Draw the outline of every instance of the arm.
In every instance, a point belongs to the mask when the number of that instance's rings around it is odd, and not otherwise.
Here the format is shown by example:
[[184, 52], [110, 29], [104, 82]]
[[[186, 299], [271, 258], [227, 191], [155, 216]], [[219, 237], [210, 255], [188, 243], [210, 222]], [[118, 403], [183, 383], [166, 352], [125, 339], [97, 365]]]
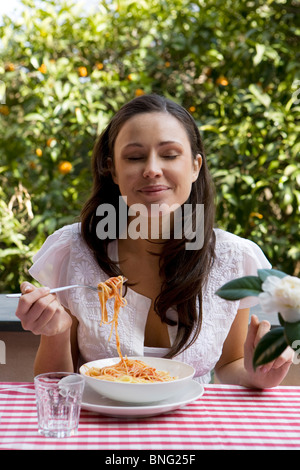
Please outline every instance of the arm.
[[35, 374], [51, 371], [74, 371], [74, 366], [77, 354], [77, 321], [58, 301], [55, 295], [49, 294], [49, 288], [36, 288], [28, 283], [23, 283], [21, 287], [22, 294], [16, 312], [16, 316], [20, 318], [23, 328], [32, 332], [37, 335], [41, 335], [41, 342], [37, 354], [34, 368]]
[[222, 354], [215, 368], [215, 372], [217, 377], [221, 382], [241, 385], [246, 387], [263, 388], [273, 387], [279, 385], [286, 375], [292, 362], [293, 351], [288, 347], [281, 356], [274, 361], [270, 363], [260, 367], [254, 372], [252, 365], [253, 352], [258, 342], [270, 328], [269, 322], [265, 321], [260, 322], [256, 316], [252, 316], [250, 323], [248, 326], [249, 309], [239, 310], [228, 335], [224, 343]]
[[72, 316], [70, 312], [66, 310], [72, 320], [71, 328], [62, 333], [52, 336], [41, 335], [40, 343], [35, 360], [34, 367], [34, 375], [50, 371], [58, 371], [71, 372], [76, 371], [76, 366], [78, 358], [77, 330], [78, 322], [76, 318]]

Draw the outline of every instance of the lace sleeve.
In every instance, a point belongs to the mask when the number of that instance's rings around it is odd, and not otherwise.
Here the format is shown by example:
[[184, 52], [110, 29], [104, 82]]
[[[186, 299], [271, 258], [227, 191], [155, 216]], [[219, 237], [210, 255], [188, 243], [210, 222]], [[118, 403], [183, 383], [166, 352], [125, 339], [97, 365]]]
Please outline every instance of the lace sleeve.
[[[271, 268], [271, 265], [267, 259], [263, 252], [257, 244], [250, 240], [242, 238], [233, 234], [216, 228], [217, 245], [216, 243], [217, 262], [214, 271], [213, 279], [215, 279], [215, 285], [219, 287], [232, 280], [246, 276], [257, 276], [257, 269], [267, 269]], [[257, 297], [248, 297], [239, 301], [238, 309], [250, 308], [258, 303]]]
[[[72, 226], [65, 226], [48, 237], [42, 247], [33, 257], [33, 264], [29, 270], [30, 275], [42, 285], [52, 288], [68, 285], [68, 272], [70, 256], [70, 248], [72, 236]], [[62, 305], [68, 308], [68, 291], [57, 293], [58, 298]]]

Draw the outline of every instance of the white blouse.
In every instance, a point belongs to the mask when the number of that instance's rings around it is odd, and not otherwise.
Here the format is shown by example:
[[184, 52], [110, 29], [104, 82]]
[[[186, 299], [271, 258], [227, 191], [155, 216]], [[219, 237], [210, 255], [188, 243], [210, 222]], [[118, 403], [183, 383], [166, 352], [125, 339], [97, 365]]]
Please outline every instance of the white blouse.
[[[178, 355], [176, 359], [190, 364], [196, 369], [195, 378], [201, 383], [209, 383], [211, 376], [211, 372], [221, 355], [223, 344], [239, 309], [251, 307], [258, 303], [256, 298], [247, 298], [240, 301], [226, 301], [215, 295], [216, 290], [230, 280], [248, 275], [257, 275], [257, 269], [272, 267], [260, 248], [253, 242], [216, 228], [216, 257], [203, 296], [203, 314], [201, 331], [196, 341], [189, 349]], [[91, 251], [83, 240], [80, 233], [80, 223], [63, 227], [48, 237], [42, 247], [33, 259], [34, 263], [28, 272], [40, 283], [51, 288], [74, 284], [86, 284], [96, 286], [107, 279], [107, 274], [100, 268]], [[100, 325], [100, 314], [98, 294], [87, 289], [72, 289], [57, 294], [60, 301], [78, 320], [78, 344], [81, 357], [81, 363], [103, 358], [118, 356], [114, 333], [108, 342], [111, 325]], [[150, 299], [128, 288], [126, 296], [127, 304], [120, 312], [118, 329], [122, 354], [127, 356], [164, 355], [167, 350], [158, 348], [144, 348], [144, 335], [147, 317], [151, 304]], [[118, 244], [117, 240], [109, 244], [109, 255], [112, 260], [118, 261]], [[171, 345], [176, 337], [177, 326], [167, 326]], [[169, 308], [168, 317], [177, 320], [177, 311]], [[111, 319], [113, 312], [113, 300], [106, 306]]]

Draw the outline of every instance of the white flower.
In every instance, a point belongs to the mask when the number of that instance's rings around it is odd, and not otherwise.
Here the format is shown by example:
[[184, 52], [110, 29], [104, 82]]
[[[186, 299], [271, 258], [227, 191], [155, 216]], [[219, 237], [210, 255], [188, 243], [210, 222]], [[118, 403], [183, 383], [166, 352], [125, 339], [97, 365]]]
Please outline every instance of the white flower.
[[292, 276], [286, 276], [282, 278], [274, 276], [268, 276], [262, 285], [263, 292], [258, 297], [263, 311], [268, 314], [275, 313], [280, 313], [285, 321], [292, 323], [300, 321], [300, 279]]

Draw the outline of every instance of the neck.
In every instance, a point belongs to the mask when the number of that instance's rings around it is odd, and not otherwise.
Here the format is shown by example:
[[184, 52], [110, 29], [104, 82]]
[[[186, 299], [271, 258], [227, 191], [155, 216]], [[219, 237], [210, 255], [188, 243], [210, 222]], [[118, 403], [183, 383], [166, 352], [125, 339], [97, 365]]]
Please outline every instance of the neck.
[[119, 248], [121, 247], [125, 252], [137, 254], [142, 257], [144, 255], [148, 256], [150, 252], [155, 253], [159, 255], [162, 252], [165, 240], [161, 239], [143, 238], [140, 237], [135, 239], [128, 237], [127, 238], [118, 240]]
[[138, 252], [145, 253], [150, 251], [159, 254], [162, 250], [165, 242], [169, 241], [173, 223], [173, 215], [165, 214], [154, 217], [147, 217], [140, 215], [136, 217], [129, 217], [128, 220], [127, 230], [120, 236], [119, 242], [126, 250], [137, 253]]

